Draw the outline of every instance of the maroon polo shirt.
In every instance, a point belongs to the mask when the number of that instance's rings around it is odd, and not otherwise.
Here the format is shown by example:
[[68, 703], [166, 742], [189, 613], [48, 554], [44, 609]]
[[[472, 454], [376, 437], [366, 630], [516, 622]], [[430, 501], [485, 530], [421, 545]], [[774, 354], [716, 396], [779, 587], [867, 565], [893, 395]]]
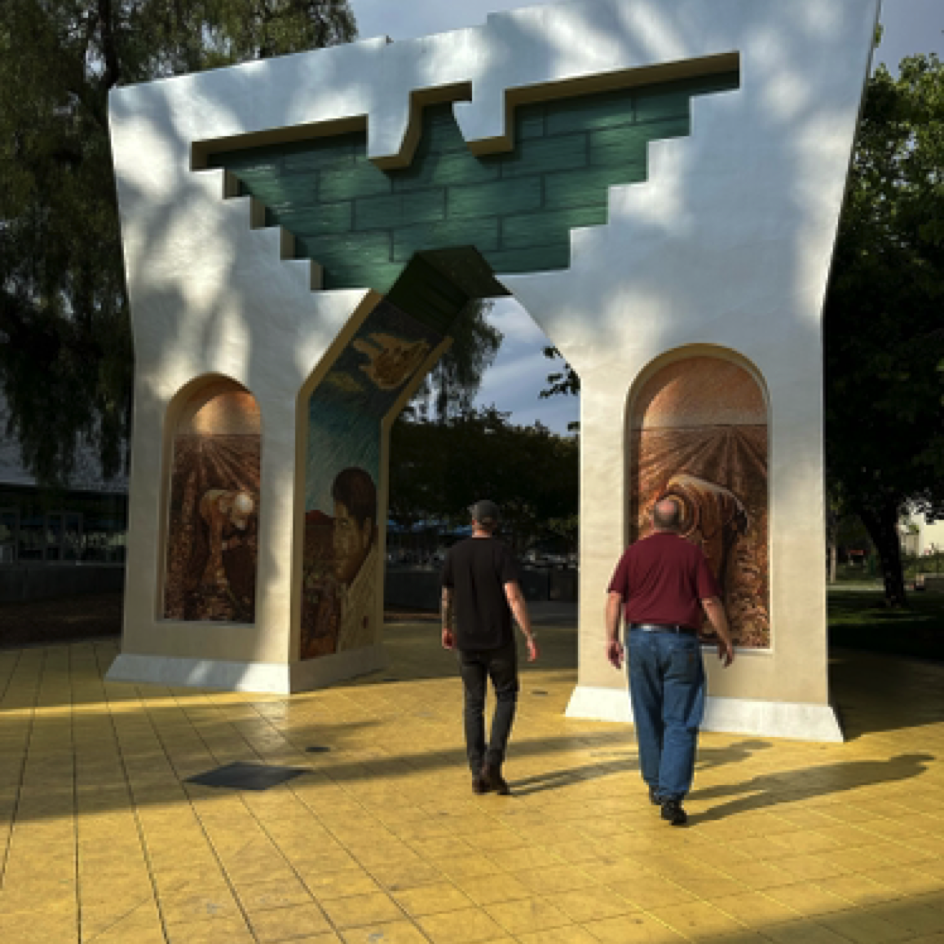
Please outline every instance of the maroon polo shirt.
[[722, 595], [702, 549], [673, 533], [658, 532], [635, 543], [624, 552], [611, 579], [608, 592], [620, 593], [624, 603], [626, 623], [648, 623], [684, 626], [696, 630], [701, 628], [704, 618], [700, 601]]

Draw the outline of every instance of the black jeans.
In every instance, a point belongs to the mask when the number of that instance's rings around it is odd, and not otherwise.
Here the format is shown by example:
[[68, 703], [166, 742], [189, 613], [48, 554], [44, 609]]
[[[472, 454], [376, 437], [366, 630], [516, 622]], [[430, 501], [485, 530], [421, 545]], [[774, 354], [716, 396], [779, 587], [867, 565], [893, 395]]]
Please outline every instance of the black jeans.
[[[493, 767], [500, 767], [504, 759], [515, 713], [519, 688], [516, 645], [513, 641], [500, 649], [488, 650], [458, 651], [458, 660], [464, 688], [464, 725], [469, 765], [473, 774], [478, 774], [485, 763]], [[492, 682], [497, 701], [493, 717], [488, 747], [485, 743], [484, 712], [488, 677]]]

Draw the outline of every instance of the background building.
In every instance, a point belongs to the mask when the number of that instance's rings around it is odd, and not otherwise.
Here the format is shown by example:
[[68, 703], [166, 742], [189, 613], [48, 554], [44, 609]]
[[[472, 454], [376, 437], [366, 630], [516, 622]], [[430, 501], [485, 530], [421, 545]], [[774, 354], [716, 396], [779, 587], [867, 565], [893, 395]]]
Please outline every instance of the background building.
[[[31, 474], [25, 469], [19, 446], [14, 437], [3, 435], [0, 439], [0, 602], [118, 589], [122, 586], [127, 520], [127, 478], [123, 475], [110, 480], [103, 479], [100, 463], [89, 448], [80, 449], [75, 470], [69, 489], [52, 491], [40, 488]], [[0, 397], [0, 430], [6, 430], [8, 418], [5, 402]]]

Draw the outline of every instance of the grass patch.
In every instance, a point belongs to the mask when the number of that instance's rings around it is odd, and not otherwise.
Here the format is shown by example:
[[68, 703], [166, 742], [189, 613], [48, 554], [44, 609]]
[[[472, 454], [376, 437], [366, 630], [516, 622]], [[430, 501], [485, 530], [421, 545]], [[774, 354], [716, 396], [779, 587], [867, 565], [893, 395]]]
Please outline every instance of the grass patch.
[[881, 589], [842, 589], [830, 587], [828, 594], [829, 643], [834, 646], [895, 654], [944, 661], [944, 594], [929, 592], [909, 592], [908, 597], [908, 608], [899, 610], [889, 609], [884, 606], [884, 595]]

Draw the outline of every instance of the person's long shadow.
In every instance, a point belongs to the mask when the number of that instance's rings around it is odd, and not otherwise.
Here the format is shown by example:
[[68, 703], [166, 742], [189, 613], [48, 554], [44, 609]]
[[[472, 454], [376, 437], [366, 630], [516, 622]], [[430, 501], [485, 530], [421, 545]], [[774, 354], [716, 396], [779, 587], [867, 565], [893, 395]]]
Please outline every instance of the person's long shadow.
[[778, 804], [801, 801], [834, 793], [840, 793], [880, 783], [890, 783], [907, 780], [917, 776], [927, 769], [925, 763], [937, 759], [931, 754], [901, 754], [884, 761], [855, 761], [789, 771], [759, 775], [748, 781], [729, 785], [717, 785], [693, 792], [692, 799], [699, 802], [738, 794], [737, 798], [699, 813], [689, 814], [689, 824], [714, 821], [745, 812], [762, 810]]
[[[540, 774], [525, 778], [515, 779], [511, 784], [513, 795], [522, 796], [565, 787], [584, 781], [629, 771], [639, 771], [638, 755], [635, 750], [592, 751], [591, 756], [613, 758], [598, 763]], [[742, 762], [750, 758], [754, 752], [771, 747], [768, 742], [748, 740], [720, 749], [705, 748], [699, 751], [699, 770]]]

